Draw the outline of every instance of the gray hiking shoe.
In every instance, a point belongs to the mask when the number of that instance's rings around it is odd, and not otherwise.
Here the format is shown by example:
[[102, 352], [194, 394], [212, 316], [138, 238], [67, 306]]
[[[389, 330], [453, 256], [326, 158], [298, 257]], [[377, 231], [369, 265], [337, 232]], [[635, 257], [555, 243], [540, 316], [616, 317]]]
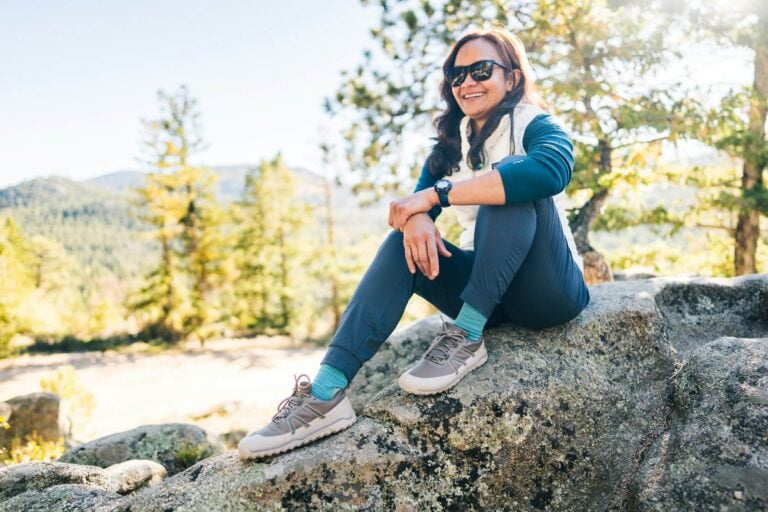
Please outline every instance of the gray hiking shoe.
[[240, 457], [246, 459], [264, 457], [284, 452], [345, 429], [356, 421], [356, 415], [344, 390], [339, 390], [332, 399], [327, 401], [321, 400], [311, 395], [311, 380], [305, 373], [298, 377], [294, 376], [295, 382], [293, 393], [279, 404], [278, 411], [272, 418], [271, 422], [262, 429], [252, 432], [239, 441], [238, 448]]
[[435, 394], [446, 390], [457, 384], [466, 374], [485, 363], [487, 359], [487, 354], [483, 338], [476, 342], [470, 342], [467, 338], [467, 333], [454, 325], [444, 323], [443, 328], [420, 361], [412, 368], [399, 377], [398, 383], [403, 390], [409, 393], [424, 395]]

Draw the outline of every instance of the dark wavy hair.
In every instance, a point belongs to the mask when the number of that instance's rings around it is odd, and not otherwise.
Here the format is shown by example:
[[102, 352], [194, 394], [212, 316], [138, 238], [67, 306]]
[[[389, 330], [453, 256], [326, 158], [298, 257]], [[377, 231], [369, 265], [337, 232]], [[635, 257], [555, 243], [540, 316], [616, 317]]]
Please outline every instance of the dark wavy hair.
[[513, 88], [495, 108], [478, 134], [471, 136], [467, 164], [473, 169], [485, 163], [484, 143], [489, 135], [495, 130], [503, 116], [512, 113], [516, 105], [523, 100], [546, 108], [536, 89], [533, 73], [522, 42], [516, 36], [501, 28], [494, 28], [486, 31], [477, 31], [466, 34], [455, 43], [443, 64], [443, 78], [441, 84], [441, 96], [448, 106], [435, 120], [434, 125], [437, 130], [436, 142], [427, 160], [426, 165], [430, 173], [438, 178], [458, 171], [461, 154], [460, 122], [464, 115], [453, 95], [449, 77], [459, 51], [464, 44], [475, 39], [484, 39], [494, 46], [502, 63], [510, 69], [504, 71], [506, 80], [514, 70], [518, 70], [519, 78]]

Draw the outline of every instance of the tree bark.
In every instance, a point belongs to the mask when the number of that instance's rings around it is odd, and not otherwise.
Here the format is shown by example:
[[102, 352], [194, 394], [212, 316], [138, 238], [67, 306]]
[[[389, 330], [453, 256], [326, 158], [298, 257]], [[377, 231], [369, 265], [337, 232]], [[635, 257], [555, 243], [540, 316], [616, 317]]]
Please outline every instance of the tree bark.
[[[336, 261], [334, 233], [335, 231], [331, 182], [329, 178], [325, 176], [323, 184], [327, 233], [327, 239], [329, 255], [335, 265]], [[330, 303], [333, 319], [332, 333], [336, 331], [340, 323], [340, 318], [342, 313], [339, 301], [338, 276], [336, 270], [330, 273], [331, 296]]]
[[592, 196], [579, 210], [571, 226], [578, 252], [584, 254], [595, 250], [591, 245], [589, 241], [589, 234], [591, 226], [597, 218], [609, 195], [609, 190], [604, 188], [594, 192]]
[[[748, 133], [744, 149], [741, 193], [746, 193], [763, 184], [763, 172], [765, 164], [765, 130], [768, 96], [768, 36], [765, 21], [757, 31], [754, 47], [755, 55], [753, 93], [750, 101]], [[734, 267], [736, 275], [752, 274], [757, 272], [756, 256], [757, 246], [760, 235], [760, 212], [745, 198], [740, 209], [735, 232]]]

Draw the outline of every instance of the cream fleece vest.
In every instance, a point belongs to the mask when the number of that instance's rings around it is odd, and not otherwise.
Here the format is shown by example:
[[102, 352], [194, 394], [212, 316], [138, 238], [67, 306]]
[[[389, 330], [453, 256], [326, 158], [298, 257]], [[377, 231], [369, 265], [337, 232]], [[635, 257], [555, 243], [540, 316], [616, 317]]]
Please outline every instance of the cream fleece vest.
[[[491, 163], [497, 162], [509, 155], [526, 155], [523, 145], [523, 138], [527, 125], [537, 116], [546, 112], [534, 104], [520, 102], [514, 110], [514, 134], [510, 133], [510, 116], [504, 116], [495, 130], [486, 140], [484, 148], [487, 156], [485, 166], [479, 170], [471, 170], [467, 164], [467, 157], [469, 149], [470, 119], [467, 115], [461, 121], [460, 126], [462, 157], [459, 171], [445, 178], [453, 182], [461, 181], [482, 175], [492, 170]], [[467, 250], [474, 250], [474, 232], [478, 205], [455, 205], [450, 208], [456, 216], [459, 223], [463, 230], [460, 237], [460, 248]], [[553, 196], [554, 202], [569, 249], [575, 263], [583, 272], [583, 261], [577, 250], [573, 235], [570, 229], [564, 206], [565, 193], [561, 192]]]

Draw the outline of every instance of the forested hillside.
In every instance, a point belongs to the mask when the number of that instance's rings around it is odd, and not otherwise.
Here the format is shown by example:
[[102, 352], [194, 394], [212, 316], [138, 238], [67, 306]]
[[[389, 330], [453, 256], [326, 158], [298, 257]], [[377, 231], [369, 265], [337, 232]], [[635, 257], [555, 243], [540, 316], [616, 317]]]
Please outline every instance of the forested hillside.
[[136, 275], [142, 271], [147, 260], [152, 259], [157, 250], [139, 236], [144, 229], [132, 213], [127, 193], [118, 193], [93, 184], [77, 182], [63, 178], [53, 177], [33, 180], [0, 190], [0, 215], [13, 217], [26, 237], [42, 236], [61, 244], [69, 255], [74, 256], [89, 274], [102, 274], [108, 271], [121, 278]]

